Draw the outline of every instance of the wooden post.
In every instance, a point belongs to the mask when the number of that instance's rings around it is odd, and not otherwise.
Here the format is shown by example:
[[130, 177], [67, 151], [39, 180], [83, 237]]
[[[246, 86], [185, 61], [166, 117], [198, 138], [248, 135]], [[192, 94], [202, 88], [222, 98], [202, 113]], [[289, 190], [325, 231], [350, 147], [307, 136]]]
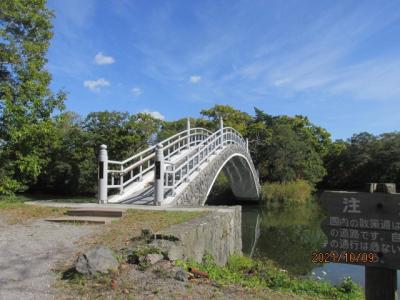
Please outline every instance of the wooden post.
[[[377, 267], [373, 267], [365, 266], [365, 294], [366, 300], [397, 300], [397, 270], [393, 269]], [[368, 191], [372, 193], [377, 190], [377, 183], [371, 183], [368, 187]]]
[[376, 267], [371, 267], [365, 266], [365, 292], [366, 300], [393, 300], [397, 299], [397, 270], [393, 269], [384, 268]]

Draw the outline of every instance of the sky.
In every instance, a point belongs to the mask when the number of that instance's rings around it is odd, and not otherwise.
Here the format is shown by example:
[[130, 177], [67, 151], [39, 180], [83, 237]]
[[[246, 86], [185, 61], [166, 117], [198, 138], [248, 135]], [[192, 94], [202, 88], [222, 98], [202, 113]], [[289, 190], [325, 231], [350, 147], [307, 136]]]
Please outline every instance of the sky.
[[49, 0], [48, 5], [55, 13], [53, 38], [48, 54], [48, 68], [54, 78], [51, 86], [54, 91], [62, 89], [68, 93], [67, 108], [84, 116], [91, 111], [127, 111], [131, 113], [147, 112], [158, 118], [172, 120], [190, 116], [199, 118], [201, 110], [220, 104], [229, 105], [253, 115], [255, 106], [271, 115], [305, 115], [315, 124], [326, 128], [335, 139], [347, 139], [355, 133], [366, 131], [376, 134], [400, 130], [400, 1], [327, 1], [323, 0], [273, 1], [221, 1], [215, 0], [189, 1], [81, 0]]

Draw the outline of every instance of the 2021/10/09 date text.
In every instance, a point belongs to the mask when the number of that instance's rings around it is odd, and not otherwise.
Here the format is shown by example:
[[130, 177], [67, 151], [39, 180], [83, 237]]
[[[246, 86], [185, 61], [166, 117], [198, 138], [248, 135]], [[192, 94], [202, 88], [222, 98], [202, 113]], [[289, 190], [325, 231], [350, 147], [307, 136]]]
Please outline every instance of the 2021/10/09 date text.
[[336, 263], [373, 263], [378, 261], [379, 259], [377, 254], [372, 252], [334, 252], [335, 251], [327, 252], [317, 252], [312, 252], [312, 263], [331, 263], [329, 262]]

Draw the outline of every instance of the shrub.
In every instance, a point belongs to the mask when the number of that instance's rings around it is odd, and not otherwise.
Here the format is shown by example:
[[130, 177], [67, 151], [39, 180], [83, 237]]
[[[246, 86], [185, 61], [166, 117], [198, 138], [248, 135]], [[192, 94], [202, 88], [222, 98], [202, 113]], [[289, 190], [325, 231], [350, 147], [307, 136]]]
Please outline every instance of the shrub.
[[298, 180], [294, 181], [281, 183], [271, 183], [267, 182], [262, 185], [262, 197], [263, 201], [267, 204], [274, 203], [278, 203], [285, 206], [289, 205], [298, 204], [303, 204], [307, 202], [312, 199], [312, 195], [314, 190], [313, 186], [308, 182], [304, 180]]

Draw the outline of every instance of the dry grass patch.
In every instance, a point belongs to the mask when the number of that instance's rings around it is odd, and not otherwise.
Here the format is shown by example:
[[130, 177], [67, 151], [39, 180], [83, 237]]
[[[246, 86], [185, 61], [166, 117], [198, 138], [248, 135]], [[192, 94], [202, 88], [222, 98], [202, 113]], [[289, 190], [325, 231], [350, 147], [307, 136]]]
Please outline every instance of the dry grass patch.
[[183, 223], [196, 217], [200, 217], [209, 213], [205, 211], [197, 212], [177, 211], [160, 211], [138, 210], [129, 209], [123, 216], [122, 218], [102, 227], [102, 230], [98, 231], [90, 237], [80, 241], [80, 244], [86, 248], [93, 245], [102, 244], [118, 251], [122, 248], [125, 248], [134, 242], [141, 234], [141, 230], [145, 228], [155, 232], [173, 225]]
[[65, 208], [59, 208], [45, 207], [33, 205], [29, 205], [25, 204], [21, 201], [7, 198], [8, 199], [0, 199], [0, 217], [4, 219], [8, 224], [18, 224], [25, 223], [34, 219], [41, 219], [51, 217], [55, 217], [60, 216], [64, 214], [66, 210]]

